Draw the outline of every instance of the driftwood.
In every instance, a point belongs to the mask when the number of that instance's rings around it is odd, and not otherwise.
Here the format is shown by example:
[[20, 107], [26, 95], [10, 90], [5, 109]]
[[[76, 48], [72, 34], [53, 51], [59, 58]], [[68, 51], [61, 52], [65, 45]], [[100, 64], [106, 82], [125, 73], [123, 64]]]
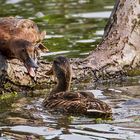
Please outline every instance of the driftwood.
[[[139, 48], [140, 40], [140, 7], [139, 0], [117, 0], [107, 25], [105, 31], [103, 38], [101, 42], [97, 47], [95, 51], [91, 52], [87, 58], [83, 59], [73, 59], [71, 60], [73, 71], [73, 79], [80, 81], [95, 80], [102, 79], [109, 79], [118, 77], [122, 77], [124, 75], [130, 75], [139, 74], [140, 58], [140, 46]], [[34, 79], [29, 76], [26, 69], [21, 62], [15, 59], [13, 60], [7, 60], [4, 56], [0, 55], [0, 76], [1, 84], [0, 84], [2, 91], [4, 90], [9, 91], [13, 90], [18, 91], [26, 89], [42, 88], [46, 88], [48, 84], [52, 83], [53, 79], [49, 76], [45, 73], [50, 69], [51, 65], [47, 60], [39, 60], [39, 67], [36, 72], [36, 76]]]

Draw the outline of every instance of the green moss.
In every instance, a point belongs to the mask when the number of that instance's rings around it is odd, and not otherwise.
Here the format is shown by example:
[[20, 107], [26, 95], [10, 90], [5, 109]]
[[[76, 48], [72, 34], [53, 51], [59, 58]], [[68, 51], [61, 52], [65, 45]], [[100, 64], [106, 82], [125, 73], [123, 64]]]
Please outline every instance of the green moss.
[[136, 76], [140, 75], [140, 70], [136, 69], [138, 70], [128, 70], [127, 72], [128, 76]]
[[4, 89], [6, 89], [11, 88], [11, 84], [10, 83], [6, 83], [5, 85], [4, 83]]
[[140, 122], [140, 118], [136, 118], [135, 117], [134, 122]]
[[94, 122], [98, 124], [103, 123], [111, 123], [112, 122], [112, 118], [103, 119], [101, 118], [97, 118], [93, 121], [96, 121]]
[[94, 122], [99, 123], [103, 123], [104, 120], [102, 118], [98, 118], [94, 120], [96, 121]]
[[6, 112], [4, 111], [7, 110], [10, 106], [11, 108], [11, 104], [16, 100], [18, 96], [17, 92], [14, 91], [10, 93], [4, 93], [1, 95], [0, 96], [0, 113], [2, 112]]
[[17, 97], [17, 92], [14, 91], [10, 93], [4, 93], [4, 94], [0, 96], [0, 100], [7, 100], [8, 99]]
[[74, 116], [69, 116], [68, 119], [69, 122], [72, 122], [74, 120]]
[[40, 136], [39, 140], [44, 140], [46, 139], [42, 136]]

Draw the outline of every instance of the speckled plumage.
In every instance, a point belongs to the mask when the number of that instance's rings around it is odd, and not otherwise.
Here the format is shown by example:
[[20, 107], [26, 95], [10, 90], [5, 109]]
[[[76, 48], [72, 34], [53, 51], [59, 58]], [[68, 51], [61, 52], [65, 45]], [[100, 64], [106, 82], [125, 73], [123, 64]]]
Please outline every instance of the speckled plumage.
[[93, 94], [88, 92], [71, 92], [69, 91], [71, 78], [71, 71], [70, 64], [67, 58], [60, 56], [56, 58], [53, 63], [52, 70], [53, 74], [56, 76], [57, 80], [57, 84], [47, 97], [44, 99], [43, 104], [46, 109], [53, 111], [58, 111], [62, 113], [68, 114], [85, 115], [89, 115], [95, 117], [110, 117], [112, 114], [112, 110], [110, 106], [106, 103], [100, 100], [95, 98]]

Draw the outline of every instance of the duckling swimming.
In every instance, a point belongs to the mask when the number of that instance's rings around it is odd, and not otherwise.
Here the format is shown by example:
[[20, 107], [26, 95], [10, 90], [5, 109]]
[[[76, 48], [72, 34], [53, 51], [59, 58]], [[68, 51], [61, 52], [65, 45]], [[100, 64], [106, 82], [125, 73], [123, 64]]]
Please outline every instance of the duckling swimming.
[[0, 51], [2, 55], [6, 56], [7, 59], [11, 59], [16, 58], [22, 61], [27, 69], [28, 73], [33, 77], [35, 76], [34, 68], [36, 68], [38, 67], [35, 61], [35, 60], [37, 57], [39, 50], [44, 50], [48, 51], [47, 48], [40, 42], [44, 39], [45, 35], [45, 32], [40, 33], [37, 26], [33, 21], [26, 19], [20, 19], [13, 17], [8, 17], [4, 18], [1, 18], [0, 21]]
[[106, 103], [100, 100], [95, 98], [93, 94], [88, 92], [70, 92], [70, 85], [72, 77], [72, 73], [70, 63], [68, 59], [62, 56], [58, 56], [60, 57], [56, 57], [53, 62], [52, 70], [51, 70], [55, 76], [57, 80], [57, 84], [52, 90], [49, 94], [44, 100], [43, 102], [43, 106], [49, 110], [54, 111], [58, 111], [67, 114], [88, 115], [95, 117], [110, 117], [112, 114], [112, 110], [110, 106]]

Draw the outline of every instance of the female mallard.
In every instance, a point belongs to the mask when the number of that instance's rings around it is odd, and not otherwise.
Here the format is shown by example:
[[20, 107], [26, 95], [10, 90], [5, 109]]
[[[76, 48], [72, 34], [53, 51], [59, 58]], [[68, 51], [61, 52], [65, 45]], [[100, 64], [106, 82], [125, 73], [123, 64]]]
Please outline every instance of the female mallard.
[[[34, 68], [38, 67], [35, 61], [35, 60], [37, 56], [35, 55], [38, 55], [39, 49], [44, 50], [45, 50], [45, 48], [43, 44], [41, 42], [44, 38], [45, 36], [45, 32], [40, 33], [38, 29], [36, 24], [32, 21], [27, 19], [18, 19], [14, 17], [7, 17], [5, 18], [1, 18], [0, 21], [0, 52], [9, 59], [16, 58], [22, 61], [27, 69], [30, 75], [34, 77], [35, 76], [34, 69]], [[48, 51], [47, 48], [46, 51]]]
[[95, 117], [110, 117], [112, 113], [112, 110], [110, 106], [104, 102], [100, 100], [95, 98], [93, 94], [88, 92], [69, 92], [71, 79], [72, 78], [71, 73], [71, 69], [70, 64], [67, 58], [60, 56], [53, 61], [53, 65], [51, 70], [55, 76], [57, 80], [57, 84], [46, 98], [44, 99], [43, 104], [46, 108], [53, 111], [57, 111], [68, 114], [76, 114], [91, 115]]

